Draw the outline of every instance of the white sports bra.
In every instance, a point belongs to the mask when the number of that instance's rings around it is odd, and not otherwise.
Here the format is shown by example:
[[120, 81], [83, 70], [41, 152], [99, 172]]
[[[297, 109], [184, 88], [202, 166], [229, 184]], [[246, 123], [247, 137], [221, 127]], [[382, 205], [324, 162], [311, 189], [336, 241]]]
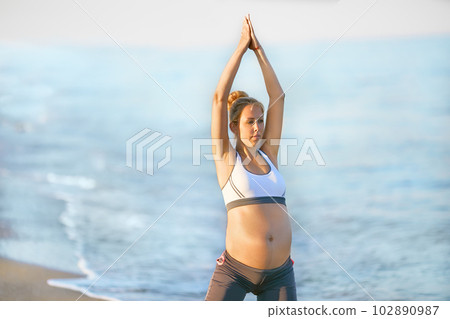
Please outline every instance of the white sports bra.
[[270, 167], [270, 171], [266, 174], [254, 174], [245, 169], [242, 163], [241, 158], [236, 150], [236, 163], [225, 185], [222, 189], [222, 192], [227, 211], [235, 207], [254, 204], [275, 203], [286, 205], [284, 196], [286, 189], [285, 183], [283, 177], [264, 152], [258, 150]]

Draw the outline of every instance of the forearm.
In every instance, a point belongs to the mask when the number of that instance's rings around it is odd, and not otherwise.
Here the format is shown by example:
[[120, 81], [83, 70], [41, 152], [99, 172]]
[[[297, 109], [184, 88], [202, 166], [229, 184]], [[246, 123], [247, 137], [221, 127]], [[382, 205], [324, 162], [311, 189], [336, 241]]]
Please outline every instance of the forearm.
[[226, 100], [230, 92], [233, 82], [238, 70], [243, 56], [247, 49], [247, 47], [240, 43], [236, 49], [229, 60], [222, 73], [215, 91], [215, 99], [222, 99]]
[[278, 99], [284, 97], [284, 93], [273, 68], [272, 67], [262, 47], [257, 48], [259, 49], [254, 50], [256, 56], [258, 60], [260, 67], [262, 71], [266, 87], [266, 89], [270, 99]]

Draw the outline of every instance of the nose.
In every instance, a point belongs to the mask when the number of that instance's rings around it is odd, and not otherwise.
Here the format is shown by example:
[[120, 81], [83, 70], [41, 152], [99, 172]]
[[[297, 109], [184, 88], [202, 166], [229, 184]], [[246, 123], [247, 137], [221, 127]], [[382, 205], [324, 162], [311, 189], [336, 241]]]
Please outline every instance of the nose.
[[263, 125], [263, 123], [258, 122], [260, 121], [255, 121], [254, 125], [253, 126], [255, 132], [257, 132], [261, 130]]

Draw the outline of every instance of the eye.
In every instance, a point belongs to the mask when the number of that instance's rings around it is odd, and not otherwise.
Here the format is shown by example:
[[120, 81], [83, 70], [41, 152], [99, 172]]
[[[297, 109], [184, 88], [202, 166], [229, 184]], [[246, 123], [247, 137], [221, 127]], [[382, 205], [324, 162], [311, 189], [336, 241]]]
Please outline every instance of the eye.
[[263, 123], [264, 121], [262, 118], [258, 120], [258, 123]]
[[255, 121], [254, 120], [250, 120], [247, 122], [251, 125], [253, 125]]

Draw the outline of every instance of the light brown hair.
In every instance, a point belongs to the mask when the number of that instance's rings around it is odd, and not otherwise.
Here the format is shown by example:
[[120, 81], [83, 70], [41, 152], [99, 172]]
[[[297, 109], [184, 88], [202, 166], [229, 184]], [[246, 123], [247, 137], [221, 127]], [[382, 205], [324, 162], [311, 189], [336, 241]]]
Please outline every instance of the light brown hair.
[[264, 112], [264, 107], [262, 103], [255, 99], [251, 97], [249, 97], [247, 93], [243, 91], [235, 91], [230, 93], [228, 97], [228, 107], [229, 117], [230, 123], [234, 123], [238, 124], [243, 109], [248, 105], [256, 105], [261, 107], [263, 114]]

